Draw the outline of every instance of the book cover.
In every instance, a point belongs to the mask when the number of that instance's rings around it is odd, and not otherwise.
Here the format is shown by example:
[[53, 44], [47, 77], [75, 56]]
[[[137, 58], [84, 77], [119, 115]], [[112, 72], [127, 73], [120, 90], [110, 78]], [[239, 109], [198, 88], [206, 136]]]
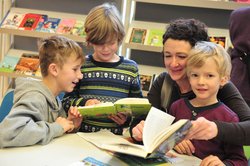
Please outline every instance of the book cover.
[[60, 23], [56, 32], [56, 33], [63, 34], [70, 34], [71, 31], [76, 22], [76, 19], [70, 18], [71, 19], [66, 18], [68, 19], [64, 18], [66, 19], [62, 19]]
[[143, 98], [122, 98], [124, 99], [117, 100], [115, 103], [109, 102], [97, 104], [95, 105], [78, 107], [78, 109], [82, 116], [84, 116], [84, 118], [89, 118], [93, 117], [98, 118], [105, 118], [109, 116], [109, 115], [116, 114], [119, 112], [122, 112], [128, 115], [132, 116], [136, 116], [143, 115], [147, 114], [151, 107], [151, 105], [148, 100], [149, 99]]
[[56, 33], [56, 31], [61, 20], [62, 19], [49, 17], [47, 19], [42, 26], [42, 29], [41, 27], [40, 32], [55, 33]]
[[70, 34], [78, 36], [86, 36], [86, 34], [84, 30], [84, 21], [78, 20], [76, 20], [76, 22], [72, 29], [71, 28]]
[[35, 75], [35, 74], [39, 67], [39, 58], [38, 54], [35, 54], [23, 53], [15, 68], [15, 72], [21, 74], [31, 75]]
[[39, 21], [35, 30], [38, 31], [40, 31], [46, 21], [47, 21], [48, 17], [47, 15], [41, 15], [41, 17]]
[[144, 96], [146, 97], [149, 90], [153, 81], [153, 77], [152, 75], [140, 74], [140, 79], [141, 87], [143, 95]]
[[39, 21], [41, 17], [41, 15], [40, 14], [29, 13], [25, 14], [25, 15], [19, 27], [19, 29], [26, 30], [35, 30], [36, 27], [39, 22]]
[[145, 39], [147, 31], [146, 29], [133, 28], [132, 31], [130, 39], [130, 43], [135, 43], [144, 44]]
[[225, 48], [226, 48], [226, 37], [218, 36], [210, 36], [209, 38], [211, 42], [218, 44], [219, 44]]
[[96, 159], [92, 157], [87, 157], [82, 160], [77, 162], [74, 162], [67, 166], [110, 166], [110, 165]]
[[147, 41], [147, 45], [162, 47], [163, 47], [163, 38], [164, 30], [155, 29], [151, 29], [150, 28], [148, 37]]
[[17, 29], [21, 23], [23, 19], [24, 15], [25, 14], [14, 12], [9, 12], [9, 13], [6, 17], [1, 26], [3, 28], [8, 28]]
[[188, 131], [192, 125], [191, 121], [186, 119], [182, 119], [172, 124], [174, 117], [156, 108], [152, 107], [149, 112], [145, 121], [144, 126], [142, 139], [144, 145], [140, 145], [136, 144], [130, 142], [122, 136], [116, 135], [111, 132], [107, 130], [102, 130], [98, 132], [87, 133], [79, 132], [77, 134], [84, 139], [89, 142], [102, 149], [119, 153], [146, 158], [156, 158], [164, 156], [170, 150], [178, 143], [183, 140]]
[[3, 60], [0, 64], [0, 72], [13, 72], [15, 68], [17, 63], [18, 63], [19, 59], [19, 57], [12, 56], [10, 55], [6, 55]]

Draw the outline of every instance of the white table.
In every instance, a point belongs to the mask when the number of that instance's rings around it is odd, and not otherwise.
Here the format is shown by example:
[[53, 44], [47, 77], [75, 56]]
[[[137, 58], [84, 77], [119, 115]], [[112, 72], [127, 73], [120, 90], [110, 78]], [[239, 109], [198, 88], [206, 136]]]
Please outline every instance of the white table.
[[127, 165], [119, 160], [108, 153], [99, 149], [78, 136], [77, 134], [66, 134], [63, 136], [55, 139], [47, 145], [37, 145], [26, 147], [10, 148], [0, 149], [0, 166], [15, 166], [19, 165], [26, 166], [68, 166], [73, 163], [77, 162], [87, 157], [92, 157], [98, 160], [111, 165]]

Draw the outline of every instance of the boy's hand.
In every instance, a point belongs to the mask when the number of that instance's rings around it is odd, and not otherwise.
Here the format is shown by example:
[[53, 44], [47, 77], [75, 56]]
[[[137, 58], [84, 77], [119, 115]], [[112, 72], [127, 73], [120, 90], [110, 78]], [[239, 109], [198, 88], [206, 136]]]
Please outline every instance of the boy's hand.
[[173, 148], [179, 153], [182, 154], [190, 155], [190, 156], [195, 152], [195, 148], [190, 140], [184, 140], [182, 141]]
[[99, 100], [95, 99], [90, 99], [86, 101], [85, 106], [88, 106], [97, 104], [101, 103]]
[[113, 121], [119, 125], [123, 125], [126, 121], [127, 119], [127, 115], [121, 112], [120, 112], [115, 115], [110, 115], [109, 118], [113, 120]]
[[64, 130], [64, 132], [69, 132], [73, 130], [74, 129], [74, 125], [73, 122], [67, 119], [62, 117], [58, 117], [55, 122], [62, 126]]
[[143, 133], [144, 123], [146, 121], [142, 120], [140, 123], [135, 126], [132, 130], [133, 138], [138, 141], [142, 141], [142, 137]]
[[201, 166], [225, 166], [225, 164], [216, 156], [211, 155], [203, 159], [200, 165]]
[[68, 117], [67, 119], [71, 121], [73, 121], [73, 123], [75, 127], [76, 128], [80, 127], [81, 124], [83, 119], [76, 106], [75, 107], [71, 106], [69, 109], [68, 113]]

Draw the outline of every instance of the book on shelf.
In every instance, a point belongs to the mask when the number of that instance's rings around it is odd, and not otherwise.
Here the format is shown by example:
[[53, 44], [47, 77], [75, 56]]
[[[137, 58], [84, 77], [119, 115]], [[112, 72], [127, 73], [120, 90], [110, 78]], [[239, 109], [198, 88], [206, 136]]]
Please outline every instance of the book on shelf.
[[72, 18], [66, 18], [62, 19], [57, 29], [56, 33], [63, 34], [70, 34], [71, 31], [76, 22], [76, 19]]
[[164, 30], [154, 29], [150, 29], [149, 32], [147, 40], [147, 43], [146, 44], [148, 45], [162, 47], [163, 45], [163, 40]]
[[218, 44], [219, 44], [225, 48], [226, 48], [226, 43], [227, 45], [226, 41], [226, 37], [224, 36], [225, 37], [221, 36], [210, 36], [209, 38], [211, 42]]
[[99, 118], [97, 117], [102, 118], [110, 116], [108, 115], [116, 114], [120, 112], [122, 112], [128, 115], [136, 117], [142, 115], [146, 115], [150, 109], [151, 108], [151, 104], [149, 103], [148, 99], [144, 98], [123, 98], [118, 100], [114, 103], [110, 102], [102, 103], [94, 105], [88, 106], [82, 106], [78, 107], [78, 110], [84, 118], [93, 118], [91, 117]]
[[142, 140], [144, 145], [140, 145], [132, 143], [122, 136], [116, 135], [111, 132], [107, 130], [102, 130], [98, 132], [87, 133], [81, 132], [76, 133], [84, 139], [89, 142], [102, 149], [118, 153], [121, 153], [140, 157], [145, 158], [156, 158], [164, 156], [170, 150], [178, 143], [183, 140], [189, 129], [192, 125], [190, 120], [182, 119], [172, 124], [174, 117], [156, 108], [152, 107], [149, 112], [144, 123], [143, 136]]
[[19, 57], [8, 55], [7, 54], [1, 62], [0, 65], [0, 72], [13, 72], [19, 60]]
[[84, 28], [84, 21], [78, 20], [76, 20], [76, 22], [72, 29], [71, 29], [70, 33], [71, 35], [82, 36], [86, 36], [86, 34]]
[[48, 19], [48, 15], [41, 15], [41, 17], [39, 21], [35, 30], [38, 31], [40, 31], [44, 24], [47, 20]]
[[20, 58], [15, 68], [15, 73], [29, 75], [35, 76], [36, 73], [39, 67], [39, 55], [37, 54], [23, 53]]
[[21, 23], [23, 19], [24, 15], [23, 13], [13, 12], [9, 12], [5, 19], [4, 20], [1, 26], [1, 28], [7, 28], [18, 29], [18, 28]]
[[147, 94], [150, 88], [153, 81], [153, 75], [140, 74], [140, 79], [141, 87], [143, 95], [143, 96], [147, 96]]
[[52, 17], [48, 17], [46, 21], [45, 21], [40, 29], [41, 30], [37, 29], [37, 31], [51, 33], [56, 33], [56, 31], [61, 20], [62, 19]]
[[147, 33], [147, 29], [133, 28], [132, 31], [130, 39], [130, 43], [135, 43], [144, 44], [145, 38]]
[[28, 13], [26, 14], [25, 14], [23, 19], [19, 27], [19, 29], [26, 30], [35, 30], [36, 26], [37, 28], [37, 24], [38, 24], [41, 17], [41, 15], [39, 14], [32, 13]]

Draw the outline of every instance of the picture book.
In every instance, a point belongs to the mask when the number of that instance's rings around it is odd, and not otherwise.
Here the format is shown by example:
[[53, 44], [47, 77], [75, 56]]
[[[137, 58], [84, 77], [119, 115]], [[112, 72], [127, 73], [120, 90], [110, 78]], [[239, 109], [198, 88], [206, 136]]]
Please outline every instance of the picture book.
[[98, 132], [87, 133], [81, 132], [76, 133], [84, 139], [89, 142], [102, 149], [118, 153], [122, 153], [126, 154], [140, 157], [145, 158], [151, 158], [155, 157], [164, 156], [170, 150], [178, 143], [183, 140], [189, 129], [192, 125], [191, 121], [186, 119], [182, 119], [172, 124], [174, 117], [156, 108], [152, 107], [149, 112], [146, 118], [144, 125], [142, 140], [144, 145], [140, 145], [129, 142], [128, 140], [121, 136], [113, 134], [113, 133], [107, 130], [102, 130]]
[[133, 28], [132, 31], [130, 39], [130, 43], [137, 43], [144, 44], [145, 39], [147, 31], [146, 29]]
[[19, 57], [8, 55], [6, 55], [0, 64], [0, 72], [13, 72], [15, 68], [17, 63], [18, 63], [19, 59]]
[[25, 15], [19, 27], [19, 29], [26, 30], [35, 30], [36, 26], [37, 28], [37, 24], [38, 24], [41, 17], [41, 15], [40, 14], [28, 13], [26, 14]]
[[151, 104], [149, 103], [148, 99], [144, 98], [125, 98], [117, 100], [115, 103], [110, 102], [102, 103], [94, 105], [88, 106], [82, 106], [78, 107], [78, 109], [81, 114], [84, 118], [92, 118], [90, 117], [101, 118], [108, 117], [109, 115], [116, 114], [119, 112], [122, 112], [128, 115], [133, 116], [146, 115], [150, 109], [151, 108]]
[[147, 45], [162, 47], [163, 45], [163, 38], [164, 30], [155, 29], [151, 29], [150, 28], [149, 33], [147, 40]]
[[48, 17], [47, 15], [41, 15], [41, 17], [35, 30], [38, 31], [40, 31], [46, 21], [47, 21]]
[[35, 54], [23, 53], [15, 68], [15, 72], [21, 74], [31, 75], [35, 75], [35, 74], [39, 67], [39, 58], [38, 54]]
[[209, 37], [209, 38], [211, 42], [213, 42], [217, 44], [219, 44], [225, 48], [226, 48], [226, 37], [212, 36]]
[[56, 32], [56, 33], [63, 34], [70, 34], [71, 31], [76, 22], [76, 19], [70, 18], [71, 19], [65, 18], [63, 19], [62, 19], [60, 23]]
[[40, 32], [55, 33], [56, 33], [56, 31], [61, 20], [62, 19], [49, 17], [47, 19], [43, 24], [40, 30]]
[[17, 29], [21, 23], [23, 19], [24, 15], [25, 14], [14, 12], [9, 12], [9, 13], [6, 17], [1, 26], [3, 28], [8, 28]]
[[76, 22], [72, 29], [71, 28], [70, 34], [78, 36], [86, 36], [86, 34], [84, 30], [84, 21], [78, 20], [76, 20]]

